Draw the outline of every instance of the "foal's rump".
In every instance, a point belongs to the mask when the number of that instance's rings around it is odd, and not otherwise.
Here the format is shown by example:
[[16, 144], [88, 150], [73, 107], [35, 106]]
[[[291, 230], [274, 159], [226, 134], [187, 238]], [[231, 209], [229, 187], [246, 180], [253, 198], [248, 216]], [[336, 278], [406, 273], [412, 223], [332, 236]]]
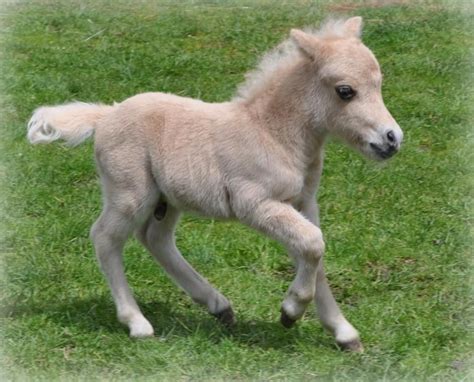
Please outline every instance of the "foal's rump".
[[146, 162], [146, 152], [140, 132], [135, 127], [120, 111], [120, 104], [109, 106], [101, 104], [91, 104], [79, 102], [75, 102], [62, 105], [41, 107], [35, 111], [28, 124], [28, 138], [31, 144], [41, 143], [46, 144], [61, 139], [71, 146], [78, 145], [94, 134], [96, 162], [102, 181], [102, 189], [115, 204], [128, 205], [124, 208], [134, 215], [141, 205], [147, 204], [148, 194], [153, 193], [158, 195], [149, 167]]

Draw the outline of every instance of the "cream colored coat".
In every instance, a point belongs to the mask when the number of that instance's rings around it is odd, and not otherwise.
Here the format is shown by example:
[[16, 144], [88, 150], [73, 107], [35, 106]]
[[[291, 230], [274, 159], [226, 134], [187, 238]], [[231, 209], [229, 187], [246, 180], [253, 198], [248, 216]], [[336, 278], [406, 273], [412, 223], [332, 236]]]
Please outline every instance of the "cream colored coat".
[[[323, 268], [324, 240], [319, 226], [315, 196], [321, 173], [325, 138], [329, 135], [338, 137], [367, 156], [376, 159], [385, 159], [398, 151], [402, 138], [402, 132], [384, 105], [381, 94], [381, 73], [375, 57], [360, 41], [361, 18], [355, 17], [344, 21], [330, 21], [318, 31], [292, 30], [290, 39], [265, 56], [257, 70], [251, 74], [234, 99], [229, 102], [213, 104], [163, 93], [140, 94], [113, 106], [76, 103], [37, 109], [29, 124], [28, 137], [32, 143], [47, 143], [59, 138], [76, 145], [94, 133], [97, 164], [101, 175], [104, 197], [104, 209], [91, 231], [98, 259], [111, 287], [120, 321], [128, 325], [132, 336], [139, 337], [153, 335], [153, 329], [138, 307], [126, 281], [121, 258], [124, 243], [132, 231], [183, 289], [225, 323], [232, 324], [234, 318], [230, 303], [186, 262], [175, 246], [174, 232], [181, 210], [221, 219], [237, 219], [281, 242], [287, 247], [296, 265], [296, 276], [282, 305], [282, 323], [289, 327], [302, 316], [309, 302], [314, 299], [323, 325], [331, 331], [342, 348], [360, 351], [362, 346], [357, 332], [341, 313], [327, 283]], [[159, 207], [162, 215], [153, 214]]]

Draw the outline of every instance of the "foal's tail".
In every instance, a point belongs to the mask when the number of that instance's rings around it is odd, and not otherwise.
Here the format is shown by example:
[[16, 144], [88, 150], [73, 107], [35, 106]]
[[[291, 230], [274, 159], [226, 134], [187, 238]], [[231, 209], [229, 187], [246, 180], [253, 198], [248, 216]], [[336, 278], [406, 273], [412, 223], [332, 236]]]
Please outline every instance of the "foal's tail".
[[74, 146], [80, 144], [92, 135], [100, 119], [111, 112], [115, 106], [110, 106], [98, 104], [91, 104], [79, 102], [76, 102], [63, 105], [40, 107], [33, 114], [28, 124], [28, 130], [27, 137], [31, 144], [45, 143], [44, 144], [60, 139], [64, 140], [69, 145]]

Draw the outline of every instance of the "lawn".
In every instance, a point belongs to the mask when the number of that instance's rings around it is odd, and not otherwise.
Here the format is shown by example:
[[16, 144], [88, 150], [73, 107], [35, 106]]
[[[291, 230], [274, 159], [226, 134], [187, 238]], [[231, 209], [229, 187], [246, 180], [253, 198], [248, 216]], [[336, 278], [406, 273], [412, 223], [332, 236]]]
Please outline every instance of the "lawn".
[[[376, 1], [334, 2], [284, 1], [197, 1], [113, 2], [72, 0], [4, 3], [1, 14], [1, 84], [2, 264], [1, 291], [2, 380], [320, 380], [349, 381], [391, 380], [473, 380], [472, 242], [468, 223], [472, 215], [472, 101], [472, 9], [467, 2], [386, 2], [380, 7]], [[327, 245], [326, 264], [333, 291], [347, 317], [360, 331], [366, 350], [364, 354], [341, 353], [316, 319], [312, 308], [293, 329], [287, 330], [278, 323], [280, 303], [293, 276], [291, 263], [280, 245], [236, 223], [207, 220], [186, 215], [176, 237], [184, 256], [232, 301], [239, 322], [233, 330], [226, 330], [177, 288], [134, 239], [128, 243], [125, 257], [128, 279], [144, 312], [155, 328], [155, 338], [131, 341], [125, 328], [117, 322], [110, 293], [96, 263], [88, 233], [100, 210], [100, 195], [90, 142], [72, 150], [59, 144], [32, 147], [25, 140], [25, 125], [32, 111], [40, 105], [76, 100], [111, 103], [141, 92], [155, 90], [217, 102], [229, 99], [262, 53], [287, 36], [291, 27], [317, 24], [329, 14], [364, 16], [364, 41], [378, 57], [384, 73], [384, 99], [406, 135], [401, 153], [384, 165], [373, 164], [335, 141], [328, 145], [320, 196], [322, 226]]]

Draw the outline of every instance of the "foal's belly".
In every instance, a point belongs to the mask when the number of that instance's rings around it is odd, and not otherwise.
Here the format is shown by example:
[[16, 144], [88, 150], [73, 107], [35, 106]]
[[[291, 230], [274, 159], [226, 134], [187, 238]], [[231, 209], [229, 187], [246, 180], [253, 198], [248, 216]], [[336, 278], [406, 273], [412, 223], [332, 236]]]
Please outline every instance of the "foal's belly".
[[166, 196], [168, 202], [180, 210], [199, 214], [203, 216], [221, 219], [226, 219], [233, 218], [232, 210], [229, 199], [229, 194], [222, 176], [210, 163], [204, 164], [198, 162], [196, 163], [189, 163], [185, 166], [176, 166], [165, 168], [163, 167], [154, 174], [157, 181], [159, 190]]
[[206, 217], [221, 219], [230, 219], [234, 217], [229, 202], [226, 190], [223, 188], [213, 190], [205, 195], [199, 194], [188, 193], [181, 189], [177, 190], [169, 189], [163, 190], [168, 202], [180, 210], [197, 214]]

